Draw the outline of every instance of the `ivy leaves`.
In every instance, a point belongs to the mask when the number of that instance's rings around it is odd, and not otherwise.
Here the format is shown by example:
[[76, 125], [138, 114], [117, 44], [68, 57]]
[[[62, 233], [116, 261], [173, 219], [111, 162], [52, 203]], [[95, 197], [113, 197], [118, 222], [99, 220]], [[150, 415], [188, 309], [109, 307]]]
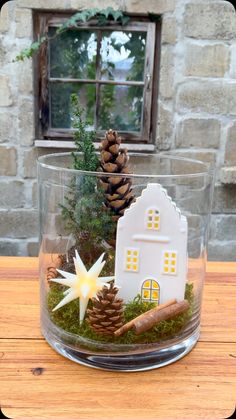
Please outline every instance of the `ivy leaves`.
[[124, 16], [122, 11], [118, 10], [114, 10], [112, 7], [108, 7], [105, 9], [101, 9], [96, 8], [88, 9], [78, 12], [65, 22], [65, 24], [60, 27], [57, 32], [60, 33], [64, 31], [65, 29], [79, 27], [81, 23], [86, 23], [92, 19], [96, 19], [96, 24], [99, 26], [103, 26], [107, 24], [111, 21], [117, 22], [123, 26], [127, 24], [129, 20], [129, 16]]
[[28, 58], [28, 59], [32, 57], [34, 53], [38, 51], [41, 45], [46, 41], [46, 37], [45, 36], [40, 38], [39, 39], [37, 42], [33, 42], [30, 46], [29, 48], [26, 48], [21, 51], [15, 58], [13, 61], [15, 62], [18, 61], [23, 61]]
[[[118, 10], [114, 10], [112, 7], [108, 7], [104, 9], [93, 8], [80, 11], [71, 16], [65, 23], [56, 30], [55, 37], [68, 30], [73, 28], [77, 28], [83, 24], [87, 22], [91, 22], [92, 19], [94, 19], [94, 24], [99, 26], [103, 26], [107, 25], [111, 22], [115, 22], [120, 25], [125, 26], [129, 21], [129, 17], [124, 15], [122, 11]], [[23, 61], [30, 58], [38, 51], [42, 44], [51, 39], [47, 36], [42, 36], [37, 42], [33, 42], [30, 47], [22, 50], [16, 57], [13, 61]]]

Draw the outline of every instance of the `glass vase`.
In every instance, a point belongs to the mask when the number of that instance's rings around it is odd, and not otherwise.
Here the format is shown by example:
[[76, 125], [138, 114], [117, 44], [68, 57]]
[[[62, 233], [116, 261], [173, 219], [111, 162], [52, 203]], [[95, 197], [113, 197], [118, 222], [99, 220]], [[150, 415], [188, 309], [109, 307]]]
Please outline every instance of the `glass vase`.
[[[70, 153], [58, 153], [40, 157], [38, 161], [40, 236], [40, 257], [41, 326], [44, 337], [57, 352], [78, 363], [107, 370], [132, 371], [146, 370], [167, 365], [183, 357], [193, 348], [199, 338], [202, 295], [205, 273], [208, 234], [213, 188], [213, 170], [208, 164], [171, 155], [131, 155], [130, 160], [131, 173], [118, 173], [88, 172], [72, 169], [72, 157]], [[120, 183], [124, 186], [118, 190], [114, 205], [129, 204], [117, 215], [108, 208], [111, 197], [103, 185]], [[128, 187], [130, 196], [124, 194]]]

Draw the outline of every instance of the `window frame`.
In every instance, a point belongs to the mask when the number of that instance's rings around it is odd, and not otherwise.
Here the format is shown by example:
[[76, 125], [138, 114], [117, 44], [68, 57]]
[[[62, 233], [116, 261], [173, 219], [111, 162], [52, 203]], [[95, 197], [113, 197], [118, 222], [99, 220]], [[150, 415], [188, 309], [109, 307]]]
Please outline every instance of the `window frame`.
[[[178, 274], [178, 251], [176, 250], [168, 250], [170, 249], [163, 251], [163, 274], [166, 275], [170, 275], [177, 276]], [[164, 271], [167, 267], [168, 271]], [[167, 258], [166, 253], [168, 253], [168, 257]], [[172, 269], [174, 269], [175, 270], [173, 272]], [[168, 262], [168, 263], [165, 262], [169, 261]], [[174, 264], [172, 263], [175, 262]], [[174, 265], [174, 268], [173, 267]]]
[[[123, 27], [114, 22], [109, 22], [108, 26], [98, 27], [94, 21], [89, 24], [81, 25], [81, 28], [86, 29], [90, 28], [104, 30], [115, 30], [123, 28], [125, 30], [140, 31], [147, 30], [147, 42], [143, 82], [132, 82], [130, 81], [118, 82], [99, 80], [100, 85], [110, 84], [121, 85], [142, 85], [144, 89], [143, 116], [142, 114], [143, 126], [143, 130], [140, 135], [134, 132], [120, 131], [119, 132], [128, 148], [135, 150], [154, 150], [154, 146], [153, 142], [156, 132], [156, 123], [158, 86], [157, 83], [159, 76], [160, 29], [161, 22], [152, 22], [146, 17], [131, 18], [130, 23]], [[50, 113], [49, 82], [54, 82], [58, 79], [49, 78], [48, 49], [46, 42], [40, 48], [39, 53], [34, 63], [35, 77], [35, 91], [38, 99], [36, 107], [35, 119], [36, 125], [36, 146], [56, 147], [65, 148], [75, 148], [73, 137], [73, 129], [66, 129], [50, 128], [49, 123]], [[47, 34], [49, 26], [58, 27], [73, 14], [71, 13], [62, 13], [36, 12], [34, 15], [34, 27], [35, 39]], [[100, 141], [104, 136], [106, 130], [96, 131], [96, 141]], [[68, 79], [68, 81], [80, 82], [82, 79]], [[61, 79], [63, 83], [65, 79]]]
[[[160, 225], [161, 221], [160, 210], [156, 207], [150, 207], [146, 210], [145, 225], [146, 230], [151, 231], [160, 231]], [[155, 219], [158, 218], [158, 221]], [[158, 225], [157, 227], [155, 226]]]
[[[129, 247], [127, 247], [125, 248], [124, 269], [126, 272], [137, 273], [139, 272], [140, 256], [140, 252], [139, 248]], [[138, 260], [135, 261], [133, 260], [134, 258]], [[136, 267], [134, 270], [134, 266]], [[130, 261], [127, 260], [130, 259]], [[130, 266], [130, 268], [127, 267]], [[135, 252], [136, 254], [133, 253]]]
[[[141, 288], [141, 300], [144, 302], [153, 302], [157, 303], [158, 306], [160, 302], [160, 286], [156, 279], [150, 278], [143, 280], [143, 282]], [[157, 292], [158, 296], [157, 298], [153, 298], [153, 291], [156, 292]], [[149, 291], [149, 297], [145, 297], [144, 295], [145, 291]], [[146, 281], [147, 282], [150, 281], [150, 286], [145, 286]], [[157, 288], [154, 287], [153, 283], [157, 284]]]

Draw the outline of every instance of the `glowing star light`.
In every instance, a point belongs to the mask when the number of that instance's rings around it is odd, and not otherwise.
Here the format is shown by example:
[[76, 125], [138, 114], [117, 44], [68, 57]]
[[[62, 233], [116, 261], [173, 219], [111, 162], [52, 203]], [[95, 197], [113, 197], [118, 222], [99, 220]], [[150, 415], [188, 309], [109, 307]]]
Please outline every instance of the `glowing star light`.
[[64, 298], [60, 302], [53, 310], [54, 311], [62, 307], [68, 303], [78, 298], [79, 298], [80, 312], [80, 322], [84, 320], [85, 313], [89, 299], [94, 297], [99, 290], [108, 282], [114, 279], [112, 276], [108, 277], [99, 277], [100, 273], [105, 265], [105, 260], [103, 262], [104, 252], [100, 257], [90, 269], [88, 272], [77, 251], [74, 252], [76, 256], [74, 259], [76, 274], [71, 273], [59, 270], [56, 270], [65, 278], [57, 278], [51, 279], [51, 281], [70, 287], [64, 293]]

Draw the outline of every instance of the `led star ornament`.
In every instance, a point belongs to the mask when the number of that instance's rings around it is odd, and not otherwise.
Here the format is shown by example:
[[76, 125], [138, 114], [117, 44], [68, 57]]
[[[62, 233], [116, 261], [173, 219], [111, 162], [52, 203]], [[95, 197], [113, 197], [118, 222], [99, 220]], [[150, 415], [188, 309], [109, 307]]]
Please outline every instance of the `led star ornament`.
[[51, 281], [70, 287], [64, 293], [64, 298], [60, 302], [53, 310], [54, 311], [62, 307], [68, 303], [78, 298], [79, 298], [80, 314], [80, 322], [82, 322], [84, 318], [87, 306], [89, 299], [95, 297], [96, 293], [108, 282], [114, 279], [114, 276], [104, 277], [98, 278], [105, 264], [105, 260], [103, 262], [104, 252], [89, 270], [88, 272], [76, 249], [75, 254], [74, 262], [75, 266], [76, 274], [74, 274], [60, 270], [56, 270], [65, 278], [55, 278], [51, 279]]

